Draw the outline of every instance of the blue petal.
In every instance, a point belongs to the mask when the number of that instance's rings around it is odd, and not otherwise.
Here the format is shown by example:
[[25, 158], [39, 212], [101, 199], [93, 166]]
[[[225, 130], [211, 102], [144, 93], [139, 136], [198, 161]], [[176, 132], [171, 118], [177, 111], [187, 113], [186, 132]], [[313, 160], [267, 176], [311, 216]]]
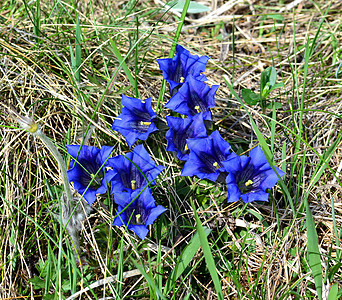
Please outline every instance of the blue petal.
[[139, 145], [133, 149], [134, 157], [134, 162], [139, 166], [143, 173], [148, 172], [149, 174], [145, 174], [148, 178], [148, 175], [152, 176], [151, 180], [155, 179], [161, 171], [162, 171], [166, 168], [164, 166], [158, 165], [156, 166], [154, 161], [152, 159], [149, 154], [146, 150], [143, 145]]
[[131, 201], [135, 199], [135, 197], [132, 197], [132, 193], [130, 192], [116, 192], [114, 196], [114, 202], [120, 206], [120, 207], [124, 208], [127, 206], [132, 205], [134, 201], [133, 202]]
[[[215, 152], [219, 152], [218, 156], [223, 156], [221, 161], [228, 159], [228, 158], [231, 153], [230, 151], [231, 147], [229, 143], [222, 138], [218, 130], [215, 130], [210, 136], [211, 140], [212, 138], [214, 148]], [[216, 150], [215, 149], [219, 149], [218, 151]]]
[[88, 188], [85, 193], [83, 197], [84, 197], [84, 198], [90, 206], [95, 202], [97, 198], [96, 195], [99, 194], [105, 193], [105, 190], [101, 189], [101, 191], [95, 190]]
[[[152, 224], [155, 219], [163, 212], [166, 210], [163, 207], [155, 205], [155, 201], [149, 189], [146, 189], [141, 192], [141, 190], [136, 190], [131, 193], [116, 193], [114, 199], [118, 206], [117, 214], [114, 219], [113, 225], [119, 226], [124, 225], [128, 225], [128, 229], [129, 229], [136, 233], [141, 239], [145, 238], [148, 232], [147, 225]], [[149, 213], [144, 225], [128, 223], [131, 217], [127, 215], [127, 211], [122, 212], [123, 210], [128, 208], [126, 207], [131, 207], [131, 210], [140, 207], [139, 209], [143, 209], [147, 213]]]
[[81, 183], [75, 180], [74, 183], [74, 187], [77, 192], [81, 195], [83, 195], [83, 197], [87, 202], [90, 206], [91, 205], [95, 202], [97, 198], [96, 195], [99, 194], [104, 193], [103, 188], [98, 192], [98, 189], [93, 189], [90, 187], [88, 187], [88, 188]]
[[204, 81], [208, 79], [201, 73], [205, 71], [207, 62], [209, 59], [209, 57], [205, 56], [200, 57], [196, 55], [191, 55], [189, 51], [177, 44], [176, 49], [177, 53], [173, 58], [159, 59], [157, 61], [161, 70], [163, 71], [163, 76], [166, 81], [170, 84], [170, 91], [172, 96], [173, 90], [179, 86], [183, 84], [180, 82], [182, 76], [185, 81], [189, 74], [198, 79]]
[[165, 107], [175, 112], [186, 115], [191, 115], [190, 109], [189, 108], [187, 104], [188, 99], [190, 95], [189, 87], [187, 83], [184, 83], [177, 93], [171, 97], [169, 101], [165, 104]]
[[[102, 146], [102, 147], [97, 157], [99, 160], [99, 162], [101, 165], [105, 163], [106, 162], [105, 166], [106, 165], [107, 165], [108, 159], [112, 152], [113, 152], [114, 148], [115, 147], [106, 146]], [[106, 161], [107, 160], [107, 163]]]
[[155, 207], [151, 209], [151, 210], [146, 222], [146, 225], [151, 225], [156, 220], [158, 216], [165, 212], [167, 209], [160, 205], [159, 205]]
[[96, 147], [84, 145], [84, 147], [83, 145], [80, 151], [80, 145], [67, 145], [67, 153], [75, 159], [79, 160], [82, 158], [84, 158], [86, 160], [92, 159], [97, 156], [97, 155], [100, 151], [101, 150]]
[[79, 152], [80, 146], [81, 145], [67, 145], [66, 148], [67, 146], [67, 151], [70, 156], [75, 159], [77, 158]]
[[250, 151], [249, 156], [250, 158], [251, 156], [251, 162], [255, 168], [256, 169], [258, 169], [264, 165], [268, 166], [269, 169], [269, 164], [265, 156], [265, 155], [260, 146], [257, 146]]
[[235, 178], [233, 174], [228, 174], [226, 178], [228, 194], [228, 203], [234, 202], [238, 201], [241, 195], [241, 192], [235, 180]]
[[122, 225], [126, 226], [127, 222], [128, 221], [126, 217], [125, 212], [122, 212], [122, 211], [124, 207], [119, 206], [117, 209], [117, 211], [113, 221], [113, 225], [116, 226], [122, 226]]
[[244, 203], [249, 203], [253, 201], [268, 201], [269, 194], [265, 192], [260, 190], [261, 191], [246, 193], [241, 195], [241, 198]]
[[[152, 120], [156, 118], [156, 113], [153, 111], [152, 106], [151, 97], [143, 101], [139, 99], [129, 97], [125, 95], [122, 95], [122, 103], [124, 106], [121, 111], [121, 113], [114, 121], [111, 128], [121, 133], [125, 137], [130, 148], [138, 139], [142, 140], [146, 140], [150, 134], [158, 129], [152, 121]], [[150, 125], [146, 125], [140, 124], [143, 122], [150, 122]]]
[[[87, 146], [83, 146], [80, 151], [80, 146], [76, 145], [68, 145], [67, 148], [68, 152], [72, 157], [76, 158], [78, 154], [77, 163], [74, 159], [70, 163], [71, 170], [70, 168], [67, 172], [69, 181], [74, 183], [74, 187], [81, 195], [84, 194], [84, 199], [91, 205], [96, 199], [96, 195], [104, 193], [107, 191], [107, 184], [106, 177], [102, 179], [100, 186], [96, 187], [92, 186], [88, 186], [90, 176], [87, 172], [93, 173], [98, 171], [101, 166], [101, 161], [106, 155], [107, 157], [111, 154], [112, 147], [104, 146], [101, 150], [95, 147]], [[104, 174], [103, 170], [99, 171]], [[109, 178], [112, 176], [108, 174]]]
[[225, 161], [222, 162], [223, 165], [226, 172], [228, 172], [232, 174], [235, 174], [239, 172], [242, 172], [247, 165], [249, 163], [250, 159], [249, 157], [243, 155], [241, 156], [233, 156], [229, 159]]
[[132, 230], [134, 233], [140, 237], [140, 239], [144, 240], [147, 235], [149, 230], [147, 229], [145, 225], [133, 225], [129, 224], [128, 227], [128, 229]]
[[[211, 88], [206, 84], [190, 75], [188, 77], [188, 81], [184, 83], [168, 102], [164, 106], [176, 112], [189, 116], [193, 116], [198, 113], [198, 109], [202, 112], [208, 112], [211, 108], [215, 106], [215, 94], [219, 86], [214, 86]], [[211, 114], [206, 114], [204, 119], [211, 120]]]
[[[206, 138], [202, 138], [188, 139], [187, 141], [188, 147], [190, 150], [189, 158], [183, 167], [182, 176], [190, 176], [195, 175], [202, 179], [206, 178], [215, 182], [220, 173], [224, 171], [222, 164], [222, 162], [228, 159], [233, 155], [229, 152], [230, 147], [229, 143], [228, 143], [222, 139], [218, 131], [214, 131], [210, 136]], [[218, 169], [213, 165], [217, 163]]]
[[211, 172], [194, 151], [190, 151], [189, 157], [184, 166], [181, 173], [181, 176], [193, 176], [195, 175], [201, 179], [208, 179], [212, 181], [216, 181], [220, 173], [218, 170], [214, 172]]
[[164, 168], [163, 166], [156, 166], [154, 162], [148, 153], [145, 149], [143, 145], [139, 145], [133, 149], [133, 152], [128, 153], [124, 156], [121, 155], [113, 158], [109, 159], [109, 165], [116, 171], [116, 175], [112, 180], [112, 186], [111, 193], [126, 191], [132, 191], [131, 186], [131, 180], [135, 180], [137, 189], [142, 187], [146, 185], [147, 183], [144, 177], [139, 170], [146, 176], [149, 182], [150, 180], [151, 184], [155, 183], [154, 181], [160, 173]]
[[203, 82], [192, 76], [188, 76], [190, 77], [186, 80], [189, 84], [190, 92], [192, 94], [196, 93], [200, 99], [204, 102], [207, 108], [211, 108], [215, 106], [215, 95], [219, 86], [220, 85], [214, 85], [210, 87], [206, 84]]
[[[264, 191], [266, 191], [266, 189], [270, 189], [274, 186], [275, 186], [279, 179], [279, 178], [275, 172], [274, 173], [273, 169], [270, 169], [263, 172], [264, 175], [265, 173], [266, 178], [262, 181], [259, 187]], [[276, 167], [275, 168], [279, 176], [282, 177], [285, 173]]]
[[190, 75], [196, 76], [195, 77], [200, 75], [201, 73], [205, 71], [207, 62], [210, 58], [207, 56], [203, 56], [199, 57], [198, 55], [191, 55], [189, 51], [181, 46], [182, 45], [177, 45], [176, 48], [177, 53], [180, 57], [180, 60], [182, 64], [184, 69], [183, 77], [187, 77], [185, 75], [192, 74]]
[[167, 123], [170, 128], [166, 134], [166, 138], [168, 142], [166, 149], [168, 151], [177, 151], [177, 157], [181, 160], [188, 160], [189, 155], [185, 149], [187, 139], [192, 138], [198, 138], [207, 136], [206, 129], [203, 118], [203, 113], [201, 113], [196, 115], [192, 118], [183, 119], [175, 117], [166, 117]]

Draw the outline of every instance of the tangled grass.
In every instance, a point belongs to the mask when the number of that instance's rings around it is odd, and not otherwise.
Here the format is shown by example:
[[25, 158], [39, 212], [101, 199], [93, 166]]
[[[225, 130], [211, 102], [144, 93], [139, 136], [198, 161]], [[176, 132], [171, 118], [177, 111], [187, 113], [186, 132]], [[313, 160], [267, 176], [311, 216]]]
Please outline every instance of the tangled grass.
[[[342, 20], [340, 3], [303, 1], [285, 3], [274, 1], [203, 1], [212, 11], [187, 15], [178, 41], [193, 53], [211, 56], [206, 73], [209, 84], [220, 84], [213, 113], [215, 127], [240, 155], [258, 144], [267, 145], [274, 158], [275, 164], [287, 172], [282, 182], [270, 192], [270, 203], [227, 204], [227, 191], [224, 185], [194, 178], [180, 177], [181, 166], [172, 154], [165, 151], [166, 142], [163, 132], [155, 134], [144, 144], [156, 163], [166, 167], [154, 190], [156, 201], [169, 209], [153, 226], [147, 239], [142, 241], [131, 232], [111, 226], [115, 210], [109, 194], [100, 197], [83, 223], [81, 233], [82, 262], [75, 260], [70, 239], [54, 215], [58, 211], [62, 182], [56, 162], [42, 142], [20, 129], [8, 112], [12, 105], [20, 114], [33, 117], [59, 149], [67, 165], [70, 160], [66, 152], [67, 144], [112, 145], [117, 156], [129, 150], [122, 136], [109, 128], [120, 111], [121, 94], [151, 98], [156, 109], [162, 85], [162, 75], [155, 59], [168, 56], [181, 17], [179, 12], [164, 9], [163, 1], [13, 1], [7, 0], [0, 8], [0, 83], [2, 108], [0, 114], [0, 242], [0, 295], [2, 299], [75, 299], [217, 299], [337, 299], [342, 294], [341, 261], [341, 154], [341, 69], [342, 49], [340, 45]], [[261, 72], [273, 65], [283, 86], [271, 93], [268, 99], [270, 105], [266, 110], [240, 102], [241, 90], [247, 88], [259, 93]], [[170, 96], [166, 88], [165, 95], [159, 101], [165, 105]], [[158, 112], [162, 119], [168, 112], [161, 108]], [[217, 277], [213, 277], [211, 270], [215, 270]]]

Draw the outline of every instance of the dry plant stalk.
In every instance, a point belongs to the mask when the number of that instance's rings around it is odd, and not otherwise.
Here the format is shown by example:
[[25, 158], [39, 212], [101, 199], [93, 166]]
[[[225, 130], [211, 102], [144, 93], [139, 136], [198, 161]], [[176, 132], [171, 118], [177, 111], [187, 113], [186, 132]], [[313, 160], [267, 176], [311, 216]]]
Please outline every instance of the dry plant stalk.
[[77, 209], [79, 201], [79, 199], [74, 199], [71, 191], [67, 174], [67, 170], [63, 159], [57, 148], [47, 136], [43, 132], [40, 125], [35, 122], [34, 119], [28, 116], [23, 116], [18, 113], [12, 105], [9, 105], [8, 110], [10, 116], [19, 124], [22, 129], [27, 130], [31, 134], [39, 138], [49, 150], [52, 155], [58, 163], [59, 171], [62, 178], [64, 191], [60, 199], [60, 204], [61, 214], [53, 214], [56, 219], [61, 220], [62, 224], [66, 229], [70, 236], [74, 245], [74, 252], [76, 261], [79, 254], [81, 253], [79, 235], [81, 221], [86, 217], [82, 210]]

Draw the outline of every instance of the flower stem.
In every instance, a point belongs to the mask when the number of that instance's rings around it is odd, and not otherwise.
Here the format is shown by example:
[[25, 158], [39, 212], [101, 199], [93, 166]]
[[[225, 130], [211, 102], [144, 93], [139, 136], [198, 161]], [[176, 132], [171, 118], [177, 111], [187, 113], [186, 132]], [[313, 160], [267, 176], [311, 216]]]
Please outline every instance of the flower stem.
[[39, 129], [35, 132], [33, 134], [41, 139], [45, 145], [51, 152], [51, 153], [57, 162], [61, 176], [62, 174], [62, 178], [65, 194], [66, 192], [68, 208], [70, 209], [73, 201], [73, 197], [70, 189], [69, 182], [67, 174], [67, 170], [63, 159], [57, 148], [46, 135], [42, 132], [40, 128], [37, 128]]
[[[49, 150], [57, 162], [58, 163], [59, 171], [62, 177], [63, 184], [66, 197], [66, 201], [62, 200], [63, 202], [60, 207], [61, 211], [60, 215], [62, 222], [69, 234], [73, 242], [76, 251], [75, 258], [78, 252], [80, 255], [80, 249], [79, 234], [76, 228], [70, 224], [71, 215], [74, 213], [74, 199], [71, 191], [67, 174], [67, 171], [64, 160], [61, 155], [56, 146], [52, 142], [42, 131], [39, 126], [35, 132], [30, 132], [34, 135], [40, 138], [45, 145]], [[65, 199], [62, 194], [61, 199]]]
[[65, 162], [58, 149], [54, 144], [43, 132], [38, 124], [31, 118], [27, 116], [24, 117], [17, 112], [14, 107], [10, 106], [9, 109], [9, 113], [12, 117], [15, 120], [19, 123], [22, 129], [27, 130], [31, 134], [38, 137], [43, 142], [57, 162], [58, 164], [59, 172], [62, 178], [64, 189], [60, 202], [60, 212], [61, 222], [69, 234], [76, 250], [75, 257], [76, 259], [77, 254], [80, 253], [79, 231], [72, 220], [72, 216], [76, 209], [74, 198], [70, 188]]

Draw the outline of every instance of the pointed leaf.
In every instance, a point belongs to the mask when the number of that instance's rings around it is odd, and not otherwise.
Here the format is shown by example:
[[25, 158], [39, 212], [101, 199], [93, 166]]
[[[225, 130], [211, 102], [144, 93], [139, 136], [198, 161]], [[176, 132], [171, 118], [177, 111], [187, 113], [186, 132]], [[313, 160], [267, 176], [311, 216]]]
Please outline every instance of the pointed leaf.
[[250, 105], [254, 105], [257, 104], [260, 100], [260, 95], [256, 94], [256, 93], [249, 89], [243, 89], [241, 92], [243, 100], [248, 104]]

